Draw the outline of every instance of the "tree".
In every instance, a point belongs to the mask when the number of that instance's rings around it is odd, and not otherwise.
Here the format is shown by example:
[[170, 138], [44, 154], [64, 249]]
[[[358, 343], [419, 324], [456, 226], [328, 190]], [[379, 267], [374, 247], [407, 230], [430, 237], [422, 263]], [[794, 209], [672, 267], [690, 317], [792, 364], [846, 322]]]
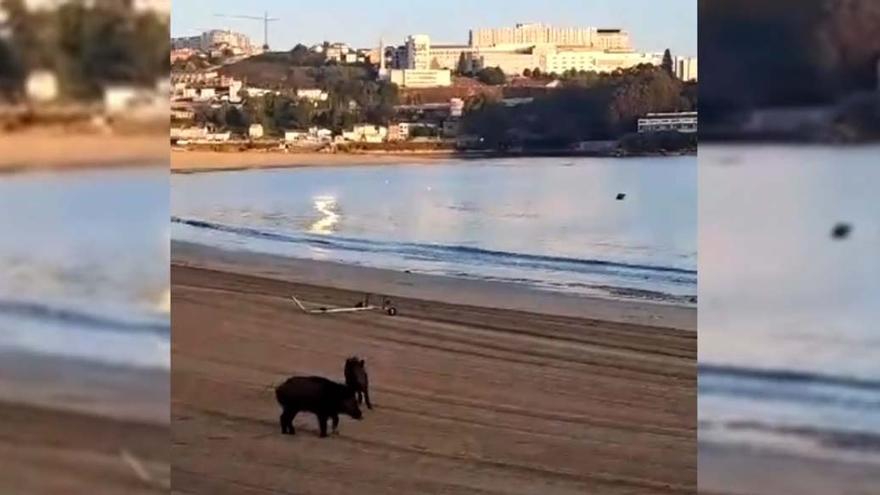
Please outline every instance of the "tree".
[[464, 52], [463, 51], [460, 55], [456, 71], [458, 75], [466, 75], [470, 73], [471, 69]]
[[537, 67], [532, 70], [532, 77], [538, 79], [536, 78], [541, 78], [543, 75], [541, 70]]
[[17, 58], [11, 46], [6, 40], [0, 39], [0, 102], [4, 99], [13, 99], [20, 90], [23, 78], [20, 62]]
[[523, 76], [528, 78], [532, 76], [532, 72], [529, 68], [525, 68], [523, 72]]
[[696, 97], [696, 84], [686, 86], [657, 66], [645, 64], [602, 76], [590, 71], [572, 80], [566, 80], [561, 88], [536, 99], [530, 103], [513, 107], [477, 100], [467, 101], [463, 124], [464, 132], [482, 137], [488, 147], [502, 147], [517, 144], [534, 147], [564, 147], [579, 141], [614, 139], [635, 131], [637, 118], [649, 112], [676, 111], [688, 109]]
[[242, 132], [248, 127], [249, 123], [246, 115], [234, 106], [226, 104], [224, 118], [225, 124], [228, 129]]
[[492, 85], [502, 85], [506, 83], [506, 77], [503, 71], [498, 67], [488, 67], [477, 72], [476, 76], [478, 80], [485, 84]]
[[662, 63], [662, 67], [669, 75], [674, 75], [673, 61], [670, 50], [667, 48], [664, 52]]

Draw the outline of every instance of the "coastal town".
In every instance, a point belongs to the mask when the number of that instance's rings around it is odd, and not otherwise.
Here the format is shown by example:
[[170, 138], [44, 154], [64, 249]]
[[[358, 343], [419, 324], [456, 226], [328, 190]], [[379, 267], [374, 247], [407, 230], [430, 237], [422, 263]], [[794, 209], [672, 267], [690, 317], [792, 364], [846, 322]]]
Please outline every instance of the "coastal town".
[[[340, 41], [309, 45], [299, 44], [286, 51], [269, 50], [269, 14], [265, 14], [266, 36], [261, 47], [244, 34], [228, 30], [209, 30], [193, 36], [173, 38], [171, 54], [171, 142], [175, 150], [241, 151], [250, 149], [294, 152], [383, 151], [517, 150], [537, 148], [589, 153], [617, 152], [623, 140], [639, 134], [674, 134], [695, 145], [697, 125], [696, 100], [697, 58], [665, 52], [646, 52], [635, 49], [627, 30], [589, 27], [560, 27], [537, 23], [495, 28], [472, 28], [465, 44], [437, 43], [427, 34], [412, 34], [396, 45], [379, 38], [375, 47], [357, 48]], [[574, 136], [547, 136], [516, 125], [522, 112], [532, 114], [575, 92], [586, 94], [598, 87], [625, 87], [627, 79], [639, 79], [631, 84], [665, 84], [671, 96], [660, 101], [638, 101], [639, 115], [623, 115], [611, 126], [599, 122]], [[511, 123], [504, 129], [481, 122], [497, 113]]]

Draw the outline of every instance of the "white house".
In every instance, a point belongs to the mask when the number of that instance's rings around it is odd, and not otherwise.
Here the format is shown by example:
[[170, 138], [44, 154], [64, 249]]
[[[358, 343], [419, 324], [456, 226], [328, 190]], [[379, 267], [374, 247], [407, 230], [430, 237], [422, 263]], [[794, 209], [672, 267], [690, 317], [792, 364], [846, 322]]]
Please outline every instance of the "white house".
[[304, 99], [312, 101], [326, 101], [328, 98], [328, 93], [318, 88], [311, 89], [297, 89], [296, 94], [297, 98]]
[[260, 124], [250, 124], [248, 131], [248, 136], [252, 139], [261, 139], [264, 135], [264, 127]]
[[344, 131], [342, 134], [344, 141], [362, 142], [377, 143], [382, 142], [388, 137], [388, 131], [387, 127], [367, 124], [356, 124], [351, 131]]
[[176, 139], [206, 139], [208, 135], [207, 129], [203, 127], [198, 127], [178, 128], [172, 127], [170, 130], [170, 137]]
[[216, 141], [223, 142], [228, 141], [231, 137], [231, 132], [228, 131], [223, 133], [211, 133], [207, 134], [206, 139], [209, 141]]
[[39, 70], [31, 73], [28, 77], [25, 84], [27, 96], [32, 100], [36, 102], [48, 102], [54, 100], [58, 94], [58, 85], [57, 78], [53, 72], [44, 70]]

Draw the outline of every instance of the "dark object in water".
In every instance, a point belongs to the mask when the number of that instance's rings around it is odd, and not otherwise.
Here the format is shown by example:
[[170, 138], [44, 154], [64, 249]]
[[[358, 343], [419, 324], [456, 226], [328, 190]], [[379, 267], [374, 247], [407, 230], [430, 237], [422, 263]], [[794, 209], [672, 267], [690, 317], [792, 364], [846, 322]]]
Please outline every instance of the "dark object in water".
[[842, 240], [847, 238], [850, 234], [852, 230], [852, 225], [845, 223], [837, 223], [833, 228], [831, 234], [832, 238], [836, 240]]
[[276, 399], [283, 410], [280, 419], [282, 434], [295, 435], [293, 423], [296, 414], [302, 411], [310, 412], [316, 415], [319, 425], [321, 437], [327, 437], [327, 420], [332, 418], [333, 432], [337, 431], [340, 413], [348, 415], [357, 420], [361, 420], [363, 416], [356, 399], [354, 390], [347, 386], [322, 377], [309, 376], [307, 377], [291, 377], [275, 389]]
[[372, 407], [368, 391], [368, 376], [365, 367], [365, 360], [353, 356], [346, 360], [344, 368], [344, 373], [346, 385], [355, 392], [358, 404], [362, 404], [365, 400], [368, 409], [372, 410]]
[[616, 197], [616, 200], [623, 200], [626, 196], [626, 194], [624, 193], [618, 193]]

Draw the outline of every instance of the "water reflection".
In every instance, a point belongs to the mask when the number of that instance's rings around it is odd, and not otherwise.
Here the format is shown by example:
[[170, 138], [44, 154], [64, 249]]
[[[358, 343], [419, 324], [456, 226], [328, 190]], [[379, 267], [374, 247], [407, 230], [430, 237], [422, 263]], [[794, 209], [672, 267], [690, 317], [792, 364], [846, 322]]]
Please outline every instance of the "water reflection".
[[[231, 248], [413, 271], [517, 282], [566, 291], [624, 295], [639, 293], [639, 297], [694, 296], [696, 291], [696, 158], [690, 157], [619, 160], [579, 159], [564, 165], [557, 159], [526, 159], [438, 162], [429, 167], [407, 166], [270, 170], [172, 176], [174, 238]], [[626, 202], [614, 199], [620, 191], [627, 191]]]
[[337, 203], [335, 198], [331, 196], [319, 196], [314, 198], [313, 205], [315, 210], [323, 216], [312, 223], [308, 230], [311, 234], [331, 234], [336, 231], [334, 228], [339, 221], [340, 215], [336, 212], [337, 208]]

